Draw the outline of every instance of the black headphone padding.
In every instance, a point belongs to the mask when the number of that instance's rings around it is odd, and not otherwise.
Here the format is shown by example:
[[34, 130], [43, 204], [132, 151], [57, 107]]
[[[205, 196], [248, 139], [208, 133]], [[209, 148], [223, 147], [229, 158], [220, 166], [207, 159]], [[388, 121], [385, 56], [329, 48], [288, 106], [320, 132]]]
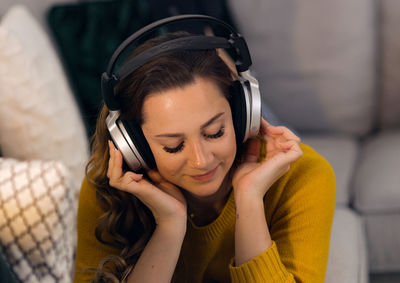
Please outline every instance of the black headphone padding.
[[232, 114], [233, 123], [235, 130], [236, 137], [236, 141], [238, 148], [242, 145], [245, 136], [246, 126], [246, 104], [244, 91], [240, 81], [236, 80], [237, 81], [233, 81], [230, 87], [230, 94], [231, 96], [229, 100], [231, 108]]
[[156, 163], [154, 157], [141, 128], [137, 123], [132, 120], [121, 120], [133, 143], [136, 147], [143, 159], [147, 165], [148, 168], [153, 169], [156, 167]]

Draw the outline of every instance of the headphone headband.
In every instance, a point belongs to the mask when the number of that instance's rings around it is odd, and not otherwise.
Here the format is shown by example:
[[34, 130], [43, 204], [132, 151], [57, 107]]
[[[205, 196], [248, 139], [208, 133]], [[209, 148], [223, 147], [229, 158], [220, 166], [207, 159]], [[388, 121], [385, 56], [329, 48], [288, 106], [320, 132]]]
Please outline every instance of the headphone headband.
[[239, 36], [232, 27], [223, 21], [213, 17], [204, 15], [186, 14], [188, 15], [181, 15], [169, 17], [159, 20], [148, 25], [142, 28], [130, 36], [125, 40], [121, 44], [115, 51], [112, 56], [109, 64], [107, 68], [107, 73], [110, 74], [114, 68], [117, 61], [120, 56], [127, 46], [129, 46], [132, 42], [140, 40], [144, 36], [163, 26], [168, 24], [175, 23], [188, 20], [200, 20], [212, 22], [220, 26], [222, 26], [229, 31], [229, 33], [234, 35], [238, 37]]
[[[114, 92], [114, 88], [119, 81], [127, 76], [132, 72], [145, 64], [155, 57], [166, 52], [186, 50], [201, 50], [221, 48], [227, 49], [232, 48], [236, 56], [235, 61], [236, 68], [239, 73], [247, 71], [252, 64], [251, 59], [246, 42], [241, 35], [235, 32], [232, 27], [221, 20], [209, 16], [201, 15], [181, 15], [166, 18], [155, 22], [139, 30], [125, 40], [117, 49], [112, 56], [108, 65], [107, 71], [102, 74], [101, 83], [104, 100], [107, 106], [111, 110], [117, 110], [120, 108], [118, 103], [115, 98]], [[153, 47], [139, 54], [125, 64], [117, 71], [113, 72], [116, 62], [127, 47], [134, 42], [139, 40], [147, 34], [165, 25], [172, 23], [180, 22], [189, 20], [201, 20], [221, 26], [229, 32], [229, 39], [223, 37], [198, 35], [185, 37], [171, 40]]]
[[141, 53], [126, 63], [118, 70], [117, 69], [116, 75], [119, 80], [123, 79], [131, 73], [145, 64], [151, 59], [163, 53], [166, 53], [170, 51], [197, 50], [202, 50], [214, 48], [230, 48], [230, 43], [227, 39], [222, 37], [204, 36], [187, 36], [189, 37], [178, 38], [168, 41], [153, 47]]

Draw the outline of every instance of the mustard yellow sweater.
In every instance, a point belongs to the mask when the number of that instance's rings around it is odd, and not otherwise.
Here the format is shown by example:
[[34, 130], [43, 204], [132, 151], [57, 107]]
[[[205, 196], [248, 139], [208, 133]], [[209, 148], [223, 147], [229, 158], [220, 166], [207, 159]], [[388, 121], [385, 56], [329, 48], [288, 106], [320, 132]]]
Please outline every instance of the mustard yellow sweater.
[[[309, 146], [301, 144], [304, 155], [298, 160], [291, 164], [291, 169], [270, 188], [265, 197], [265, 215], [273, 242], [272, 246], [256, 257], [238, 267], [234, 266], [234, 245], [235, 205], [232, 192], [222, 212], [214, 222], [206, 226], [196, 227], [189, 218], [187, 230], [180, 256], [175, 272], [176, 282], [299, 282], [324, 282], [328, 256], [330, 235], [335, 203], [335, 176], [330, 164], [320, 155]], [[112, 254], [118, 254], [118, 250], [103, 244], [96, 240], [94, 232], [98, 218], [103, 212], [96, 201], [95, 190], [85, 180], [81, 188], [78, 216], [78, 243], [75, 270], [75, 282], [89, 282], [93, 276], [94, 272], [79, 272], [87, 267], [97, 267], [98, 263], [106, 256]]]

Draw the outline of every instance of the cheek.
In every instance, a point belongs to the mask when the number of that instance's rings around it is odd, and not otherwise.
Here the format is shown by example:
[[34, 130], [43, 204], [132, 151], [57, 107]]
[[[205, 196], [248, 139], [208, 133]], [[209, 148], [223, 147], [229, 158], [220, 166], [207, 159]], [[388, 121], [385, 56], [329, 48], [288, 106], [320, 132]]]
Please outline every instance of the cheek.
[[233, 162], [236, 155], [237, 146], [236, 145], [236, 139], [234, 129], [232, 124], [232, 126], [227, 134], [227, 135], [226, 139], [220, 148], [220, 152], [221, 156], [225, 159], [232, 165]]
[[181, 172], [184, 162], [180, 160], [180, 158], [176, 156], [168, 156], [172, 154], [166, 154], [163, 152], [153, 152], [156, 163], [158, 172], [166, 179], [170, 181], [173, 178]]
[[147, 141], [155, 160], [156, 166], [157, 171], [161, 174], [161, 176], [168, 180], [169, 180], [171, 176], [174, 176], [178, 174], [178, 173], [181, 169], [182, 165], [182, 161], [176, 155], [167, 153], [161, 147], [151, 140], [147, 139]]

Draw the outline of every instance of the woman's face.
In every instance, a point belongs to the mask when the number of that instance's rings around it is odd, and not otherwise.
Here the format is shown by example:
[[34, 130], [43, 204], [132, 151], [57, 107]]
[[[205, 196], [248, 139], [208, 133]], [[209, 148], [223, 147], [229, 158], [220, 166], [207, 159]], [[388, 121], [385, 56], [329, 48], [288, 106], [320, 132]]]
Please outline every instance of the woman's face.
[[144, 122], [141, 127], [154, 155], [159, 173], [167, 180], [184, 189], [195, 196], [200, 197], [211, 196], [217, 192], [233, 163], [236, 152], [235, 135], [229, 103], [215, 83], [207, 79], [197, 78], [194, 83], [181, 88], [175, 88], [159, 93], [152, 94], [145, 99], [143, 106], [143, 114]]

